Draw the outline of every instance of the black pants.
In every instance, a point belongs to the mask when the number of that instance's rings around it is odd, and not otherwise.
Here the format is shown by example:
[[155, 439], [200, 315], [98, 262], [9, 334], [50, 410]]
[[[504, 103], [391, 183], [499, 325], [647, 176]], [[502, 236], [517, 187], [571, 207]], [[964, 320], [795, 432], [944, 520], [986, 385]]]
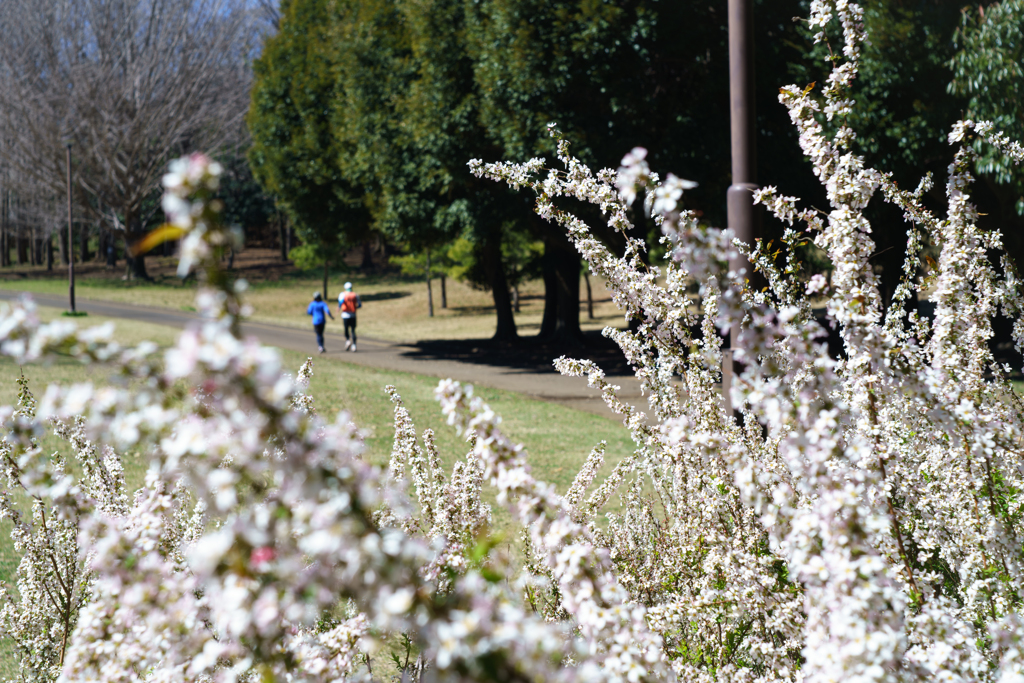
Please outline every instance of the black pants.
[[324, 348], [324, 335], [325, 323], [313, 324], [313, 326], [316, 334], [318, 346], [320, 349]]
[[351, 340], [354, 345], [356, 342], [356, 317], [350, 318], [342, 318], [343, 321], [345, 338], [349, 340], [349, 334], [351, 329]]

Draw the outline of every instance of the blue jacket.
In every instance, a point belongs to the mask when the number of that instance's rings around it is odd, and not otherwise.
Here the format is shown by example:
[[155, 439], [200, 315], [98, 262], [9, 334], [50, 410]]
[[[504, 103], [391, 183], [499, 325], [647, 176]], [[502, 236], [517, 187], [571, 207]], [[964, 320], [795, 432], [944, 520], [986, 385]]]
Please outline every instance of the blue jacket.
[[314, 319], [312, 321], [314, 325], [324, 324], [326, 317], [329, 313], [329, 307], [324, 301], [312, 301], [307, 308], [307, 315], [311, 315]]

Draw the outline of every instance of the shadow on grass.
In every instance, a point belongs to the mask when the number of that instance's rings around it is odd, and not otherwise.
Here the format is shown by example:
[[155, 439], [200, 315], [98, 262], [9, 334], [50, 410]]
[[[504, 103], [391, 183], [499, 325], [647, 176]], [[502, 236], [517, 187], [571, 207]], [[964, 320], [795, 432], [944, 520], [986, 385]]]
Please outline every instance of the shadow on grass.
[[446, 340], [426, 340], [408, 345], [411, 349], [403, 353], [405, 357], [421, 360], [450, 360], [468, 363], [508, 368], [522, 372], [556, 372], [552, 361], [561, 356], [591, 360], [604, 370], [608, 376], [631, 376], [633, 372], [617, 345], [597, 331], [586, 331], [584, 335], [584, 345], [546, 342], [535, 337], [522, 337], [515, 343], [501, 342], [490, 339]]
[[380, 301], [397, 299], [411, 296], [411, 292], [405, 291], [384, 291], [375, 293], [361, 294], [359, 295], [362, 301]]

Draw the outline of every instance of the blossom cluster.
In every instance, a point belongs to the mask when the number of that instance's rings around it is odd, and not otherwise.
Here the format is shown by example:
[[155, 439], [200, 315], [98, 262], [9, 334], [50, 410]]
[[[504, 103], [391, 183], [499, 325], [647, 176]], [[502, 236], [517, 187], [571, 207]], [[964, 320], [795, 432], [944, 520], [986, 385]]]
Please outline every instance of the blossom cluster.
[[[852, 151], [853, 132], [842, 123], [856, 103], [849, 94], [865, 37], [860, 6], [845, 0], [813, 0], [810, 20], [822, 41], [837, 21], [844, 40], [822, 92], [790, 86], [780, 92], [830, 204], [829, 212], [800, 208], [800, 200], [765, 187], [754, 197], [786, 224], [783, 258], [702, 223], [681, 202], [691, 181], [652, 172], [640, 147], [626, 154], [620, 169], [592, 172], [558, 139], [559, 170], [536, 158], [524, 164], [469, 162], [473, 172], [535, 193], [537, 214], [560, 225], [634, 326], [604, 332], [617, 343], [643, 386], [647, 406], [627, 404], [596, 363], [560, 357], [555, 367], [598, 391], [632, 436], [634, 448], [601, 478], [608, 445], [597, 443], [564, 495], [534, 476], [525, 447], [504, 433], [501, 419], [469, 387], [446, 379], [435, 391], [448, 424], [467, 439], [466, 457], [447, 460], [429, 429], [420, 434], [393, 386], [395, 442], [385, 471], [366, 462], [362, 433], [345, 412], [329, 421], [308, 394], [311, 360], [292, 378], [275, 351], [241, 335], [244, 287], [229, 281], [217, 253], [236, 238], [220, 219], [217, 164], [198, 154], [176, 163], [166, 180], [165, 211], [185, 243], [182, 273], [198, 268], [203, 317], [164, 352], [149, 344], [123, 349], [108, 328], [81, 331], [67, 321], [42, 325], [28, 300], [0, 312], [0, 353], [23, 363], [62, 354], [108, 367], [116, 382], [47, 387], [38, 403], [23, 384], [18, 407], [0, 408], [0, 460], [5, 484], [0, 506], [22, 558], [16, 585], [0, 591], [0, 632], [16, 645], [26, 679], [40, 681], [365, 681], [395, 679], [478, 681], [805, 681], [1016, 680], [1024, 676], [1022, 521], [1024, 406], [988, 347], [996, 315], [1011, 316], [1018, 349], [1024, 349], [1022, 284], [1007, 259], [997, 268], [988, 256], [1001, 248], [999, 233], [981, 231], [970, 198], [973, 143], [982, 140], [1019, 162], [1022, 148], [984, 122], [957, 123], [943, 216], [924, 206], [930, 177], [908, 192]], [[876, 248], [864, 209], [875, 196], [900, 207], [909, 226], [903, 281], [886, 302], [869, 259]], [[639, 199], [663, 232], [666, 262], [649, 266], [629, 218]], [[616, 255], [566, 208], [566, 199], [594, 204], [627, 246]], [[800, 245], [810, 240], [829, 256], [832, 276], [803, 278]], [[146, 483], [130, 498], [118, 453], [140, 453], [147, 463]], [[486, 486], [521, 535], [515, 551], [494, 530]], [[720, 394], [724, 331], [740, 364], [728, 404]], [[738, 251], [747, 255], [769, 285], [759, 292], [728, 265]], [[51, 429], [74, 455], [44, 453], [40, 437]], [[925, 244], [940, 253], [926, 281], [919, 278]], [[925, 296], [935, 305], [931, 319], [907, 308]], [[825, 326], [842, 339], [841, 357], [829, 355]], [[814, 317], [810, 299], [825, 300], [825, 319]], [[821, 119], [840, 122], [829, 135]]]
[[[764, 187], [755, 198], [790, 227], [783, 242], [789, 249], [781, 263], [760, 244], [743, 245], [679, 208], [680, 181], [660, 183], [648, 170], [643, 149], [626, 154], [618, 174], [592, 173], [558, 145], [564, 170], [480, 164], [478, 174], [535, 190], [538, 213], [564, 226], [593, 273], [603, 278], [637, 331], [607, 330], [634, 367], [648, 397], [650, 416], [621, 403], [597, 366], [563, 358], [561, 372], [588, 378], [629, 427], [638, 449], [616, 481], [626, 483], [622, 508], [601, 532], [633, 601], [648, 606], [648, 622], [663, 639], [675, 674], [688, 679], [1008, 680], [1020, 675], [1021, 545], [1021, 403], [988, 346], [1000, 310], [1014, 321], [1017, 346], [1022, 347], [1020, 282], [1007, 259], [998, 271], [986, 255], [1001, 248], [999, 233], [981, 231], [970, 199], [972, 147], [960, 146], [950, 167], [945, 217], [923, 206], [930, 177], [910, 193], [851, 151], [854, 132], [840, 122], [856, 103], [849, 94], [864, 37], [861, 8], [853, 3], [815, 1], [810, 22], [822, 31], [838, 18], [844, 42], [822, 94], [792, 85], [781, 90], [805, 153], [827, 192], [830, 212], [799, 208], [799, 200]], [[864, 209], [876, 194], [900, 208], [910, 226], [903, 280], [890, 301], [883, 302], [870, 256], [876, 251]], [[668, 263], [647, 269], [638, 255], [645, 246], [629, 237], [629, 205], [642, 194], [663, 231]], [[596, 205], [629, 242], [624, 256], [615, 256], [556, 198], [569, 197]], [[726, 413], [715, 391], [722, 359], [720, 336], [736, 324], [740, 332], [732, 347], [743, 366], [730, 396], [741, 418]], [[973, 134], [1019, 162], [1022, 148], [983, 122], [963, 121], [949, 138], [956, 145]], [[801, 285], [800, 244], [812, 239], [831, 261], [831, 281], [819, 275]], [[770, 285], [765, 293], [751, 291], [727, 263], [733, 249], [745, 252]], [[938, 247], [940, 256], [926, 286], [920, 278], [923, 245]], [[823, 324], [836, 330], [844, 343], [840, 359], [829, 356]], [[936, 306], [932, 320], [906, 308], [927, 296]], [[825, 321], [813, 317], [809, 297], [827, 296]], [[699, 314], [686, 293], [694, 283], [701, 293]], [[828, 136], [818, 114], [841, 124]]]

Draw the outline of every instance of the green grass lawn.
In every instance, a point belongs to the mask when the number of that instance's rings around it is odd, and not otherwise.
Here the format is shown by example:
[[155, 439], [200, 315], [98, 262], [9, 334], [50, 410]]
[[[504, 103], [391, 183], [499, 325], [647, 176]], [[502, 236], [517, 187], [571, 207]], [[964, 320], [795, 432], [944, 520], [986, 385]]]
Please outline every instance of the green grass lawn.
[[[453, 461], [464, 456], [468, 447], [446, 423], [432, 394], [438, 380], [413, 374], [376, 370], [333, 359], [316, 358], [311, 388], [319, 414], [332, 420], [340, 410], [349, 411], [355, 423], [367, 431], [367, 459], [385, 466], [391, 451], [393, 407], [382, 388], [387, 384], [396, 385], [421, 434], [426, 427], [435, 429], [437, 444], [449, 471]], [[481, 388], [476, 391], [502, 416], [505, 433], [526, 445], [535, 476], [553, 483], [564, 493], [593, 446], [603, 439], [609, 442], [602, 476], [634, 447], [624, 427], [605, 418], [501, 390]], [[0, 358], [0, 405], [14, 404], [17, 393], [16, 377], [24, 373], [38, 399], [50, 382], [65, 385], [87, 381], [102, 383], [107, 375], [102, 368], [86, 366], [72, 359], [61, 359], [51, 363], [19, 367], [7, 358]], [[173, 343], [176, 331], [162, 326], [114, 320], [117, 340], [126, 345], [149, 339], [165, 347]], [[19, 561], [9, 542], [9, 525], [0, 523], [0, 579], [10, 581]], [[125, 457], [126, 474], [132, 490], [141, 483], [145, 468], [145, 455], [132, 454]], [[306, 356], [297, 352], [281, 351], [285, 366], [297, 371]], [[508, 526], [509, 516], [495, 509], [494, 526], [498, 531]], [[13, 673], [12, 662], [0, 655], [0, 675]], [[82, 326], [104, 323], [106, 319], [92, 316], [77, 321]], [[50, 452], [63, 443], [50, 437], [41, 445]], [[60, 315], [56, 309], [40, 308], [44, 321]], [[488, 487], [484, 495], [493, 502], [494, 494]]]

